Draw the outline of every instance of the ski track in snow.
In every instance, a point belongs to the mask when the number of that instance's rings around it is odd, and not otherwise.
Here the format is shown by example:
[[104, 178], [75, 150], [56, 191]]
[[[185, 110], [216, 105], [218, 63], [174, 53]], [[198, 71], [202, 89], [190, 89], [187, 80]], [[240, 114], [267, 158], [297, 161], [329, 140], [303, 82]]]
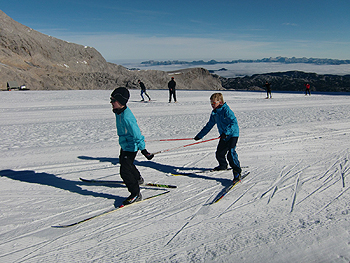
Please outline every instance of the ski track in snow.
[[[120, 180], [118, 159], [119, 149], [114, 117], [109, 104], [109, 91], [23, 91], [19, 92], [3, 92], [0, 101], [1, 149], [3, 156], [0, 165], [0, 262], [259, 262], [348, 262], [350, 258], [349, 201], [350, 95], [313, 95], [309, 97], [299, 94], [275, 93], [272, 100], [264, 99], [266, 93], [223, 91], [224, 97], [239, 121], [240, 133], [237, 150], [242, 165], [251, 173], [230, 191], [219, 203], [208, 205], [213, 199], [232, 179], [232, 171], [193, 174], [186, 176], [170, 176], [177, 171], [189, 172], [216, 166], [215, 153], [217, 140], [158, 154], [149, 162], [139, 153], [135, 162], [146, 182], [178, 185], [167, 194], [114, 212], [70, 228], [56, 229], [50, 226], [80, 220], [118, 205], [129, 194], [123, 185], [100, 185], [81, 182], [78, 177], [90, 179]], [[147, 149], [152, 152], [186, 145], [192, 141], [174, 141], [160, 142], [156, 139], [181, 138], [193, 138], [208, 120], [211, 110], [209, 98], [213, 91], [178, 91], [179, 103], [167, 103], [168, 92], [164, 90], [149, 90], [150, 95], [158, 99], [149, 103], [138, 103], [139, 91], [131, 89], [131, 99], [128, 105], [132, 110], [146, 139]], [[142, 192], [145, 197], [164, 190], [142, 186]], [[216, 126], [204, 139], [218, 137]]]

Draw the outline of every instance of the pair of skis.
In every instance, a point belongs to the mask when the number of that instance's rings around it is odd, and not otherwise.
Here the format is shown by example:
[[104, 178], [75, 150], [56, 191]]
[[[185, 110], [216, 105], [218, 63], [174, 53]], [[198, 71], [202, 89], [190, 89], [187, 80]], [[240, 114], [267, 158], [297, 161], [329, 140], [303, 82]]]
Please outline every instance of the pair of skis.
[[249, 175], [250, 171], [243, 173], [240, 180], [234, 180], [231, 184], [227, 186], [223, 189], [222, 190], [215, 198], [210, 204], [213, 204], [218, 202], [233, 188], [242, 180]]
[[[241, 175], [241, 179], [240, 180], [232, 181], [232, 183], [222, 189], [222, 190], [214, 199], [214, 200], [209, 203], [209, 205], [212, 204], [219, 202], [226, 194], [247, 176], [248, 176], [250, 172], [248, 170]], [[194, 176], [200, 174], [206, 174], [214, 172], [221, 172], [225, 171], [232, 170], [232, 168], [226, 168], [228, 169], [218, 170], [209, 169], [192, 172], [179, 172], [173, 173], [170, 175], [177, 176]]]
[[[93, 219], [102, 216], [116, 211], [125, 207], [157, 197], [166, 194], [170, 192], [169, 190], [166, 191], [143, 199], [143, 200], [127, 205], [121, 205], [117, 207], [110, 209], [89, 217], [73, 223], [67, 224], [56, 225], [51, 227], [58, 228], [65, 228], [77, 225]], [[251, 172], [246, 172], [241, 176], [241, 180], [237, 181], [233, 181], [230, 185], [226, 186], [214, 199], [209, 205], [219, 202], [224, 196], [242, 180]], [[125, 183], [121, 181], [109, 180], [99, 180], [91, 179], [93, 180], [88, 179], [80, 178], [80, 180], [87, 183], [104, 184], [112, 184], [116, 185], [121, 184]], [[174, 185], [151, 183], [140, 184], [146, 186], [160, 188], [178, 188]], [[194, 173], [179, 173], [173, 175], [191, 175], [196, 174]], [[197, 173], [208, 173], [213, 172], [212, 170], [204, 170]]]
[[87, 218], [81, 220], [73, 223], [68, 224], [64, 224], [52, 226], [52, 227], [57, 228], [65, 228], [77, 225], [95, 218], [108, 214], [125, 207], [128, 206], [141, 202], [157, 197], [165, 194], [170, 192], [171, 191], [166, 191], [143, 199], [140, 201], [132, 203], [127, 205], [123, 205], [123, 204], [117, 207], [104, 211], [100, 213]]
[[[171, 192], [168, 190], [166, 191], [158, 194], [145, 198], [140, 201], [131, 204], [125, 205], [121, 205], [117, 207], [113, 208], [107, 210], [97, 214], [81, 220], [73, 223], [68, 224], [64, 224], [52, 226], [52, 227], [57, 228], [65, 228], [77, 225], [95, 218], [108, 214], [125, 207], [128, 206], [154, 198], [168, 193]], [[112, 180], [108, 180], [88, 179], [80, 178], [80, 180], [86, 183], [105, 185], [124, 185], [126, 184], [122, 181]], [[159, 188], [177, 188], [177, 186], [173, 185], [162, 184], [152, 183], [144, 183], [139, 186], [145, 186]]]
[[[98, 184], [116, 185], [122, 185], [126, 184], [122, 181], [111, 180], [107, 180], [89, 179], [88, 179], [80, 178], [80, 180], [87, 183]], [[144, 183], [139, 186], [145, 186], [163, 188], [177, 188], [177, 186], [173, 185], [164, 184], [152, 183]]]
[[229, 168], [221, 170], [208, 169], [204, 169], [196, 171], [188, 172], [184, 172], [178, 171], [170, 174], [173, 176], [189, 176], [201, 174], [205, 174], [215, 172], [220, 172], [232, 170], [232, 168]]

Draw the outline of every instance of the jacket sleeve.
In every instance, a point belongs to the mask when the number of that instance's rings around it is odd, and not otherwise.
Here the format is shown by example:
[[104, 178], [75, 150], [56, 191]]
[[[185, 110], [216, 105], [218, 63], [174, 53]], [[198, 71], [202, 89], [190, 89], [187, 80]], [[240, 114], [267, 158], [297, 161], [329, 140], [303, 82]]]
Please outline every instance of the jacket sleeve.
[[196, 136], [197, 137], [200, 139], [202, 139], [213, 127], [216, 123], [215, 119], [212, 113], [209, 120], [207, 123], [202, 129]]

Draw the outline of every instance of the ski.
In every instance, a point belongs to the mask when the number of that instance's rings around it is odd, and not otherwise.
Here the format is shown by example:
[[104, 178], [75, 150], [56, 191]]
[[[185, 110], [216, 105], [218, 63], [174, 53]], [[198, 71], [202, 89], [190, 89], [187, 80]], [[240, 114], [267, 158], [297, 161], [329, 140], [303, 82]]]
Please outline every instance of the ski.
[[[203, 174], [217, 172], [221, 172], [228, 171], [232, 170], [232, 167], [229, 167], [229, 168], [221, 170], [207, 169], [201, 169], [197, 171], [187, 172], [182, 172], [178, 170], [177, 172], [171, 173], [169, 173], [173, 176], [179, 176], [183, 175], [187, 176], [199, 174]], [[247, 166], [245, 166], [240, 168], [246, 168], [250, 168]]]
[[131, 204], [127, 205], [123, 205], [123, 204], [117, 207], [110, 209], [89, 217], [73, 223], [67, 224], [55, 225], [51, 227], [55, 228], [65, 228], [77, 225], [95, 218], [111, 213], [116, 211], [125, 207], [129, 207], [131, 205], [139, 203], [156, 197], [169, 193], [171, 191], [166, 191], [161, 193], [142, 199], [141, 201], [135, 202]]
[[232, 182], [229, 186], [225, 187], [216, 197], [210, 204], [213, 204], [218, 202], [233, 188], [247, 176], [248, 176], [250, 172], [246, 172], [241, 176], [241, 180]]
[[203, 174], [215, 172], [220, 172], [232, 170], [232, 168], [226, 168], [228, 169], [221, 170], [205, 169], [200, 170], [191, 172], [179, 172], [181, 171], [177, 172], [171, 173], [172, 176], [188, 176], [200, 174]]
[[[126, 184], [122, 181], [112, 180], [106, 180], [92, 179], [88, 179], [80, 178], [81, 181], [88, 183], [105, 184], [109, 184], [124, 185]], [[162, 184], [154, 183], [144, 183], [139, 186], [146, 186], [162, 188], [177, 188], [177, 186], [175, 185]]]

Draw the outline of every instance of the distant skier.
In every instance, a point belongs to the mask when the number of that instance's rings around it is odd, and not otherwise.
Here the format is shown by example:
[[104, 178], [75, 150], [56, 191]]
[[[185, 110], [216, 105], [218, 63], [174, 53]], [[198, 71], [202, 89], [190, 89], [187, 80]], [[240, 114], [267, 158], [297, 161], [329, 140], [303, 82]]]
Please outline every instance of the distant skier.
[[149, 95], [147, 94], [146, 89], [146, 88], [143, 82], [140, 81], [142, 80], [138, 80], [138, 82], [141, 88], [141, 96], [142, 100], [140, 101], [144, 101], [144, 99], [143, 94], [145, 94], [148, 98], [150, 102], [151, 100], [151, 99]]
[[266, 89], [267, 95], [266, 99], [268, 99], [270, 95], [270, 98], [272, 98], [271, 89], [271, 85], [267, 80], [264, 86]]
[[126, 105], [129, 99], [130, 95], [129, 91], [124, 87], [119, 87], [112, 92], [111, 97], [111, 102], [116, 118], [117, 135], [119, 136], [120, 152], [119, 160], [120, 164], [120, 175], [128, 189], [130, 193], [129, 197], [123, 201], [124, 205], [130, 204], [134, 202], [142, 200], [139, 184], [144, 183], [140, 173], [134, 164], [134, 161], [137, 154], [138, 150], [150, 161], [155, 155], [149, 153], [145, 148], [144, 136], [142, 135], [137, 123], [136, 119], [130, 109]]
[[305, 95], [309, 94], [311, 96], [310, 88], [310, 84], [306, 83], [308, 84], [305, 84], [305, 88], [306, 86], [305, 91]]
[[236, 146], [239, 136], [239, 128], [237, 120], [234, 113], [224, 101], [222, 93], [213, 93], [210, 98], [210, 102], [213, 109], [211, 113], [210, 118], [206, 125], [202, 129], [194, 138], [195, 140], [199, 140], [203, 138], [213, 127], [216, 123], [220, 136], [220, 139], [217, 147], [216, 154], [216, 158], [220, 165], [216, 167], [212, 170], [223, 170], [227, 169], [228, 163], [227, 165], [226, 156], [229, 163], [233, 170], [233, 180], [236, 181], [240, 180], [241, 176], [241, 169], [237, 154], [235, 150]]
[[168, 81], [169, 97], [169, 103], [171, 103], [171, 98], [173, 95], [174, 101], [175, 102], [177, 102], [176, 97], [176, 91], [175, 86], [176, 88], [176, 81], [175, 83], [174, 78], [173, 76], [169, 82]]

